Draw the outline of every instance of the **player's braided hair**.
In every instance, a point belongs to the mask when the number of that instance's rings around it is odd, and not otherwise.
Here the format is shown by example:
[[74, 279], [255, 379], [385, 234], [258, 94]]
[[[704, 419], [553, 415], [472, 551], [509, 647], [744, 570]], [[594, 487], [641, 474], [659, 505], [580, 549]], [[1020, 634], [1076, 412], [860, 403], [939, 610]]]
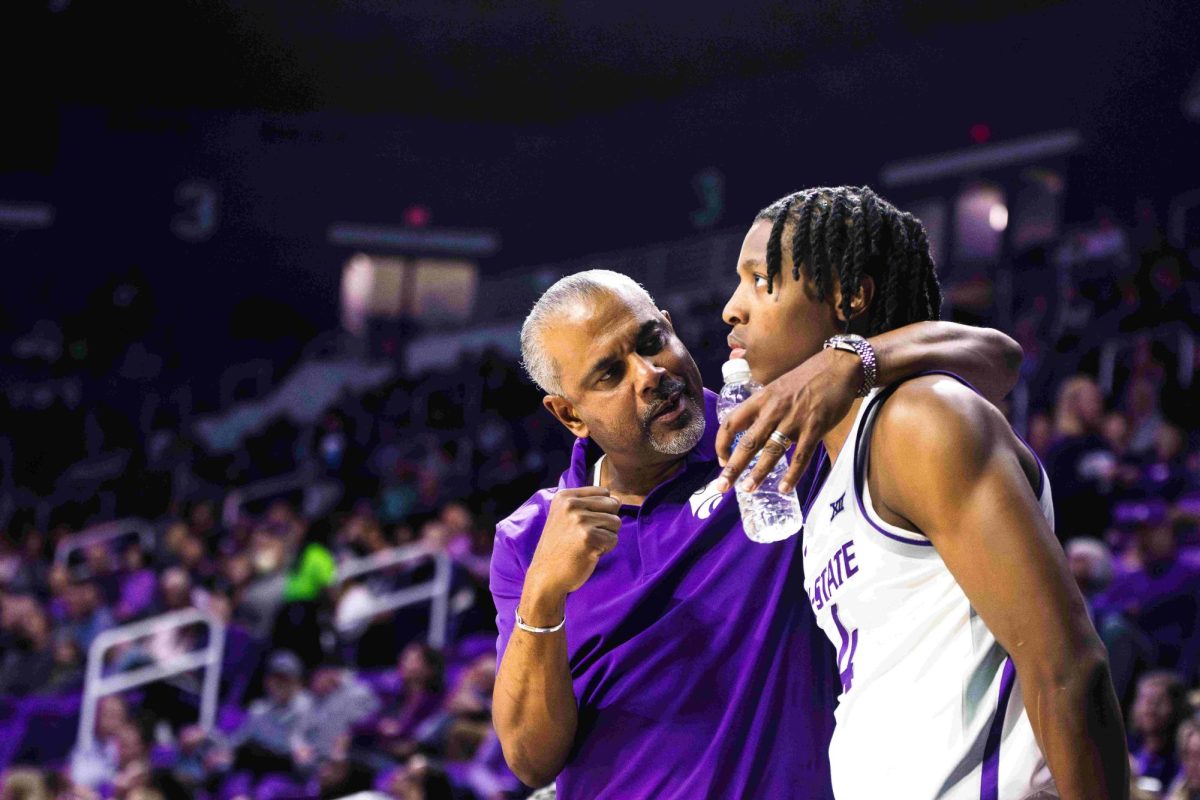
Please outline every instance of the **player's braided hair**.
[[783, 269], [783, 241], [790, 231], [790, 253], [793, 277], [799, 281], [802, 271], [819, 302], [832, 295], [832, 281], [839, 281], [842, 311], [849, 320], [851, 300], [858, 290], [864, 275], [871, 275], [876, 285], [875, 297], [861, 322], [856, 320], [854, 328], [864, 336], [870, 336], [915, 322], [940, 318], [941, 294], [924, 227], [913, 215], [901, 211], [866, 187], [821, 187], [808, 189], [786, 196], [760, 211], [756, 218], [773, 222], [767, 249], [768, 293]]

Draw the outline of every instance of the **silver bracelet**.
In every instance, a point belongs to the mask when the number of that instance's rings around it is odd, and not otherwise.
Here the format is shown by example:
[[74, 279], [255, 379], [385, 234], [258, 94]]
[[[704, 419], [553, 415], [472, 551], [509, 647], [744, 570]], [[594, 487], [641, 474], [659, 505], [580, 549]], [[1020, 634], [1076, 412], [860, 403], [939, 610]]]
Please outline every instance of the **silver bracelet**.
[[865, 397], [877, 384], [877, 363], [873, 348], [865, 338], [854, 334], [841, 334], [830, 337], [824, 344], [824, 349], [836, 349], [854, 353], [859, 356], [863, 370], [863, 384], [858, 393], [858, 397]]
[[541, 627], [531, 626], [525, 623], [517, 609], [515, 612], [515, 619], [517, 627], [526, 632], [537, 634], [545, 634], [554, 633], [562, 629], [565, 625], [565, 615], [561, 622], [552, 627]]

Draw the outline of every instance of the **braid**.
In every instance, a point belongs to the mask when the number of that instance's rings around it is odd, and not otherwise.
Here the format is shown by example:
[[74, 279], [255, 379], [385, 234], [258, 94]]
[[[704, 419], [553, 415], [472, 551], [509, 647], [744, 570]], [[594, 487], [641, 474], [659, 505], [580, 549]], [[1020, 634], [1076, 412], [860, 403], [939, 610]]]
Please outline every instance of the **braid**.
[[915, 274], [924, 276], [922, 291], [924, 304], [921, 310], [929, 319], [940, 319], [941, 301], [941, 293], [935, 267], [930, 250], [926, 229], [920, 221], [914, 217], [915, 241], [914, 252], [918, 261]]
[[852, 315], [852, 299], [860, 288], [862, 275], [861, 265], [849, 258], [848, 240], [851, 235], [847, 227], [852, 215], [850, 200], [844, 192], [834, 195], [830, 220], [829, 245], [828, 249], [830, 268], [836, 270], [840, 279], [841, 305], [848, 330]]
[[920, 222], [910, 214], [905, 214], [905, 220], [907, 232], [912, 246], [909, 251], [907, 269], [911, 279], [912, 296], [910, 302], [910, 310], [913, 315], [927, 315], [930, 310], [927, 282], [923, 278], [925, 265], [924, 261], [925, 255], [928, 251], [928, 243], [926, 234]]
[[870, 189], [864, 186], [859, 193], [858, 202], [853, 204], [850, 213], [850, 239], [848, 260], [861, 275], [866, 273], [870, 242], [866, 228], [866, 207], [869, 200]]
[[773, 219], [771, 231], [767, 247], [767, 267], [768, 293], [772, 293], [775, 279], [780, 275], [782, 268], [782, 258], [781, 243], [783, 231], [787, 221], [789, 210], [798, 194], [793, 194], [784, 198], [777, 204], [779, 207], [777, 216]]
[[790, 252], [794, 280], [808, 279], [815, 299], [824, 303], [831, 295], [834, 280], [842, 296], [839, 305], [850, 330], [851, 300], [861, 289], [865, 275], [872, 277], [876, 287], [874, 300], [856, 327], [868, 336], [923, 320], [938, 319], [941, 306], [941, 294], [925, 228], [913, 215], [903, 212], [874, 193], [868, 186], [854, 187], [815, 188], [788, 195], [760, 212], [757, 219], [768, 219], [772, 224], [766, 252], [768, 292], [773, 292], [775, 280], [782, 272], [784, 230], [791, 224]]
[[883, 289], [884, 301], [884, 312], [883, 319], [879, 321], [885, 331], [896, 327], [894, 321], [907, 311], [903, 288], [903, 280], [907, 271], [909, 241], [900, 212], [893, 209], [887, 215], [887, 226], [890, 233], [886, 256], [886, 276]]
[[927, 309], [927, 304], [925, 298], [925, 282], [922, 276], [921, 270], [923, 266], [918, 249], [919, 224], [911, 214], [905, 213], [901, 216], [905, 227], [905, 234], [911, 246], [906, 249], [905, 256], [906, 285], [908, 297], [908, 303], [907, 314], [911, 317], [924, 313]]
[[823, 190], [813, 196], [812, 203], [812, 218], [810, 230], [810, 269], [813, 275], [817, 300], [824, 301], [828, 295], [826, 284], [827, 271], [832, 269], [832, 265], [827, 263], [827, 255], [825, 246], [827, 221], [829, 216], [828, 211], [821, 201], [829, 202]]
[[817, 267], [815, 256], [811, 243], [811, 233], [816, 194], [811, 192], [806, 195], [797, 220], [793, 237], [793, 275], [799, 280], [802, 268], [811, 280], [817, 297], [823, 298], [823, 274]]

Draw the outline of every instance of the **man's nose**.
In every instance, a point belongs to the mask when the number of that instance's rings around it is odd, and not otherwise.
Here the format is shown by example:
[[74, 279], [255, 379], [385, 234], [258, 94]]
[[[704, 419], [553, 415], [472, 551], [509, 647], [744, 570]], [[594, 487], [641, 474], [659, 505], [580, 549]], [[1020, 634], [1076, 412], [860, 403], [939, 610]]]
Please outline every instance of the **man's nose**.
[[668, 371], [649, 357], [639, 355], [635, 355], [633, 368], [635, 372], [636, 383], [638, 391], [644, 395], [651, 394], [655, 392]]

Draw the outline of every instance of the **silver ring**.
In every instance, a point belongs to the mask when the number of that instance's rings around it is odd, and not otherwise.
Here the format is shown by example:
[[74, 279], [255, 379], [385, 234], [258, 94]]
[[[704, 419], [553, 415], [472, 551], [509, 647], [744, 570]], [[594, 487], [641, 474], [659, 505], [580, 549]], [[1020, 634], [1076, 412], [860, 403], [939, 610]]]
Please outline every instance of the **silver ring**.
[[782, 449], [786, 451], [794, 442], [784, 434], [777, 430], [775, 430], [770, 434], [769, 439], [782, 447]]

